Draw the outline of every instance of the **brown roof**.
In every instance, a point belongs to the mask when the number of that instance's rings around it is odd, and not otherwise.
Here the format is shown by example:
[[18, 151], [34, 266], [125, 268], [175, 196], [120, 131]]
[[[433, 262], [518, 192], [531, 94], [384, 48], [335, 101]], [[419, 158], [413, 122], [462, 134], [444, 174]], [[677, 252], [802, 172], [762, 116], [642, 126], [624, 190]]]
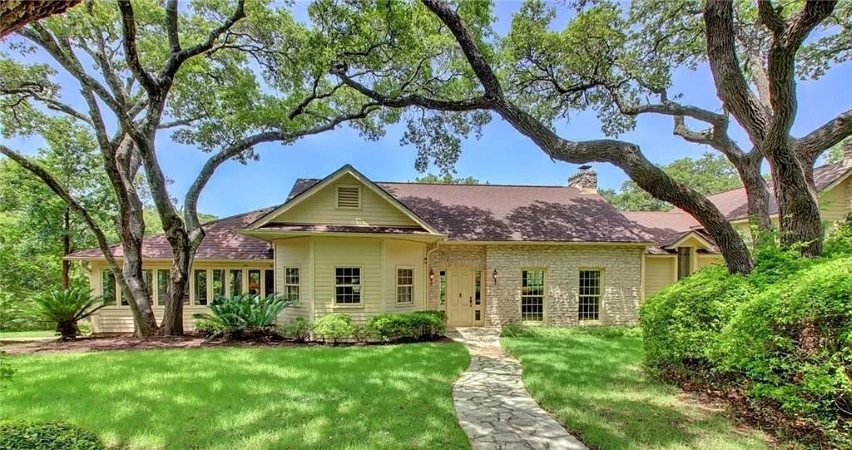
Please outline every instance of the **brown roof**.
[[[253, 259], [257, 260], [272, 259], [272, 247], [267, 242], [240, 234], [237, 232], [272, 209], [266, 208], [209, 222], [202, 225], [206, 235], [199, 247], [195, 257], [199, 260], [212, 259]], [[143, 259], [171, 259], [173, 256], [171, 248], [163, 234], [147, 237], [143, 240], [142, 255]], [[91, 249], [67, 255], [72, 258], [101, 258], [104, 254], [98, 249]], [[117, 244], [111, 247], [114, 256], [119, 257], [124, 256], [121, 246]]]
[[[746, 219], [748, 216], [747, 196], [743, 187], [736, 189], [708, 196], [708, 199], [714, 203], [726, 217], [729, 220], [735, 220]], [[843, 166], [843, 164], [832, 164], [814, 168], [814, 180], [817, 191], [822, 191], [849, 173], [852, 168]], [[769, 182], [769, 207], [770, 215], [778, 214], [778, 207], [773, 190], [774, 188], [771, 179]]]
[[277, 223], [271, 223], [259, 227], [263, 230], [281, 231], [314, 232], [362, 233], [395, 234], [428, 234], [428, 232], [421, 227], [401, 227], [379, 226], [351, 226], [318, 224], [314, 225], [297, 224]]
[[[474, 185], [378, 182], [376, 184], [430, 225], [453, 240], [484, 241], [542, 241], [565, 242], [650, 242], [635, 230], [632, 223], [598, 194], [582, 193], [578, 188], [562, 186]], [[299, 179], [288, 197], [293, 198], [320, 181], [316, 179]]]

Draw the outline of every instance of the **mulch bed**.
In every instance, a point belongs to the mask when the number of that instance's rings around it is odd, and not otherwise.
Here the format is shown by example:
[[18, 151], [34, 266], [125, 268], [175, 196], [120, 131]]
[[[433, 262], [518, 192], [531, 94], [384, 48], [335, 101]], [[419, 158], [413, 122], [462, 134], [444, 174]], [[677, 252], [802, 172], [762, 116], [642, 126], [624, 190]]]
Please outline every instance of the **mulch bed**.
[[[327, 344], [312, 342], [305, 343], [288, 340], [253, 340], [239, 341], [217, 340], [207, 341], [199, 334], [188, 334], [182, 337], [162, 337], [140, 338], [130, 335], [81, 337], [71, 341], [62, 342], [57, 340], [49, 340], [10, 342], [0, 344], [0, 350], [13, 355], [84, 352], [124, 350], [174, 349], [230, 347], [270, 347], [323, 346]], [[379, 342], [360, 343], [342, 343], [337, 346], [354, 346], [385, 345]], [[433, 342], [449, 343], [455, 341], [446, 337], [442, 337]]]

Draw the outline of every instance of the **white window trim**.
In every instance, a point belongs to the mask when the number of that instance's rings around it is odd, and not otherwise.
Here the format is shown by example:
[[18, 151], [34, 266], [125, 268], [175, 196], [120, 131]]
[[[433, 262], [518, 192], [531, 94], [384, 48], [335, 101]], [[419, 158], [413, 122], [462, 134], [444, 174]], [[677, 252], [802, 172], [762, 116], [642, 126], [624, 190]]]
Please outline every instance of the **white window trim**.
[[[298, 302], [294, 306], [302, 305], [302, 291], [301, 287], [302, 275], [301, 267], [296, 265], [291, 265], [282, 267], [283, 280], [283, 284], [282, 295], [287, 296], [287, 288], [291, 286], [295, 286], [299, 288], [299, 293]], [[298, 270], [298, 283], [294, 284], [288, 283], [287, 278], [287, 269], [294, 269]]]
[[[578, 282], [577, 289], [577, 299], [578, 313], [577, 315], [578, 323], [582, 325], [598, 325], [603, 323], [604, 311], [605, 281], [605, 269], [601, 267], [579, 267], [577, 274], [578, 275], [577, 282]], [[579, 274], [584, 271], [595, 271], [599, 272], [599, 294], [597, 295], [598, 299], [598, 319], [580, 319], [579, 314], [579, 301], [580, 297]]]
[[[362, 266], [334, 266], [332, 275], [334, 280], [333, 287], [334, 292], [332, 296], [333, 306], [335, 308], [340, 308], [344, 309], [353, 308], [364, 308], [364, 272]], [[338, 303], [336, 291], [339, 286], [341, 287], [358, 286], [360, 287], [359, 298], [359, 303]], [[359, 270], [359, 284], [357, 285], [344, 284], [340, 285], [336, 283], [336, 273], [338, 269], [357, 269]]]
[[[414, 266], [396, 266], [395, 271], [395, 290], [396, 304], [402, 306], [410, 306], [414, 303], [415, 293], [415, 274], [416, 272]], [[399, 284], [399, 270], [411, 270], [412, 275], [411, 280], [411, 284], [404, 284], [406, 285]], [[411, 297], [410, 301], [399, 301], [399, 287], [411, 287]]]
[[[362, 207], [362, 193], [361, 186], [357, 185], [341, 184], [336, 184], [335, 187], [335, 209], [348, 210], [360, 210]], [[347, 207], [339, 205], [339, 188], [351, 188], [357, 190], [358, 200], [358, 207]]]
[[[521, 269], [520, 279], [521, 283], [521, 303], [520, 303], [522, 322], [532, 324], [542, 324], [546, 323], [547, 316], [546, 311], [548, 276], [547, 269], [543, 267], [529, 267]], [[538, 297], [523, 294], [523, 271], [529, 272], [536, 271], [540, 271], [543, 273], [542, 286], [542, 320], [523, 320], [523, 301], [524, 297]]]

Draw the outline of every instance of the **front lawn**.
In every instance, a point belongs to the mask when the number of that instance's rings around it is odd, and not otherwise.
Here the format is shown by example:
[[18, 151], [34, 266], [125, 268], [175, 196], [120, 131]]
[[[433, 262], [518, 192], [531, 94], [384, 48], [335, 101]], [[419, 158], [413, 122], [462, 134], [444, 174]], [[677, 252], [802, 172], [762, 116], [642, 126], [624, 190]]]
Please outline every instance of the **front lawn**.
[[766, 437], [761, 433], [736, 426], [721, 410], [688, 397], [675, 387], [661, 384], [650, 379], [642, 369], [642, 341], [637, 330], [605, 328], [576, 328], [570, 329], [530, 328], [524, 330], [524, 337], [502, 337], [502, 345], [522, 362], [524, 384], [539, 404], [554, 415], [559, 422], [591, 448], [611, 450], [620, 449], [709, 449], [720, 450], [767, 449]]
[[0, 331], [0, 339], [14, 340], [20, 338], [39, 338], [56, 337], [57, 335], [56, 331], [52, 330], [48, 330], [44, 331], [30, 331], [8, 332]]
[[319, 347], [279, 348], [234, 348], [130, 351], [16, 356], [10, 359], [17, 372], [9, 389], [0, 390], [0, 419], [23, 418], [70, 421], [97, 432], [111, 448], [149, 449], [330, 449], [469, 448], [468, 440], [457, 423], [451, 395], [452, 385], [468, 365], [469, 355], [461, 344], [431, 344], [341, 348]]

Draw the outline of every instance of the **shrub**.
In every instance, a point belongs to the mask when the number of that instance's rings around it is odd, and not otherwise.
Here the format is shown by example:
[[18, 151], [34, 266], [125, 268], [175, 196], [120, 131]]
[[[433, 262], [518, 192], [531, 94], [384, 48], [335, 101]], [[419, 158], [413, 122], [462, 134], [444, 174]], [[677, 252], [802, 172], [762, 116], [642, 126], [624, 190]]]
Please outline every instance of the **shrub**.
[[373, 336], [386, 342], [407, 341], [424, 341], [433, 340], [443, 335], [446, 330], [446, 314], [442, 311], [419, 311], [409, 314], [382, 314], [372, 317], [366, 324], [367, 331]]
[[720, 338], [721, 368], [744, 375], [748, 381], [744, 387], [753, 399], [775, 401], [782, 410], [792, 415], [803, 416], [834, 438], [839, 439], [846, 435], [845, 445], [852, 445], [852, 425], [848, 421], [852, 416], [852, 278], [852, 257], [817, 261], [809, 267], [747, 300], [724, 329]]
[[[79, 334], [78, 321], [86, 318], [104, 306], [102, 296], [91, 296], [91, 290], [78, 287], [39, 295], [34, 298], [34, 311], [36, 315], [56, 325], [56, 331], [60, 333], [60, 340], [72, 340]], [[97, 305], [98, 301], [102, 303]]]
[[285, 300], [282, 296], [273, 295], [262, 298], [256, 295], [239, 295], [231, 297], [217, 297], [210, 305], [210, 314], [194, 314], [194, 322], [195, 328], [209, 338], [223, 336], [233, 339], [251, 339], [261, 337], [277, 336], [274, 323], [278, 316], [287, 307], [297, 303], [292, 300]]
[[104, 446], [96, 434], [92, 432], [70, 424], [59, 422], [36, 422], [14, 421], [0, 423], [0, 450], [104, 450]]
[[310, 322], [301, 317], [297, 317], [291, 322], [279, 327], [281, 330], [283, 335], [293, 339], [298, 342], [306, 342], [310, 336], [312, 327]]
[[686, 368], [708, 368], [713, 357], [718, 333], [727, 323], [736, 305], [750, 295], [750, 288], [745, 278], [737, 275], [730, 275], [724, 267], [709, 267], [664, 289], [646, 301], [641, 307], [640, 316], [643, 332], [645, 356], [648, 365], [663, 372], [676, 371]]
[[329, 314], [315, 321], [313, 328], [314, 333], [317, 337], [325, 342], [329, 341], [337, 343], [345, 339], [349, 339], [354, 336], [356, 329], [353, 324], [350, 316], [343, 314]]
[[839, 223], [837, 227], [830, 231], [824, 243], [824, 248], [823, 253], [825, 256], [846, 255], [852, 255], [852, 214], [849, 214], [843, 221]]

